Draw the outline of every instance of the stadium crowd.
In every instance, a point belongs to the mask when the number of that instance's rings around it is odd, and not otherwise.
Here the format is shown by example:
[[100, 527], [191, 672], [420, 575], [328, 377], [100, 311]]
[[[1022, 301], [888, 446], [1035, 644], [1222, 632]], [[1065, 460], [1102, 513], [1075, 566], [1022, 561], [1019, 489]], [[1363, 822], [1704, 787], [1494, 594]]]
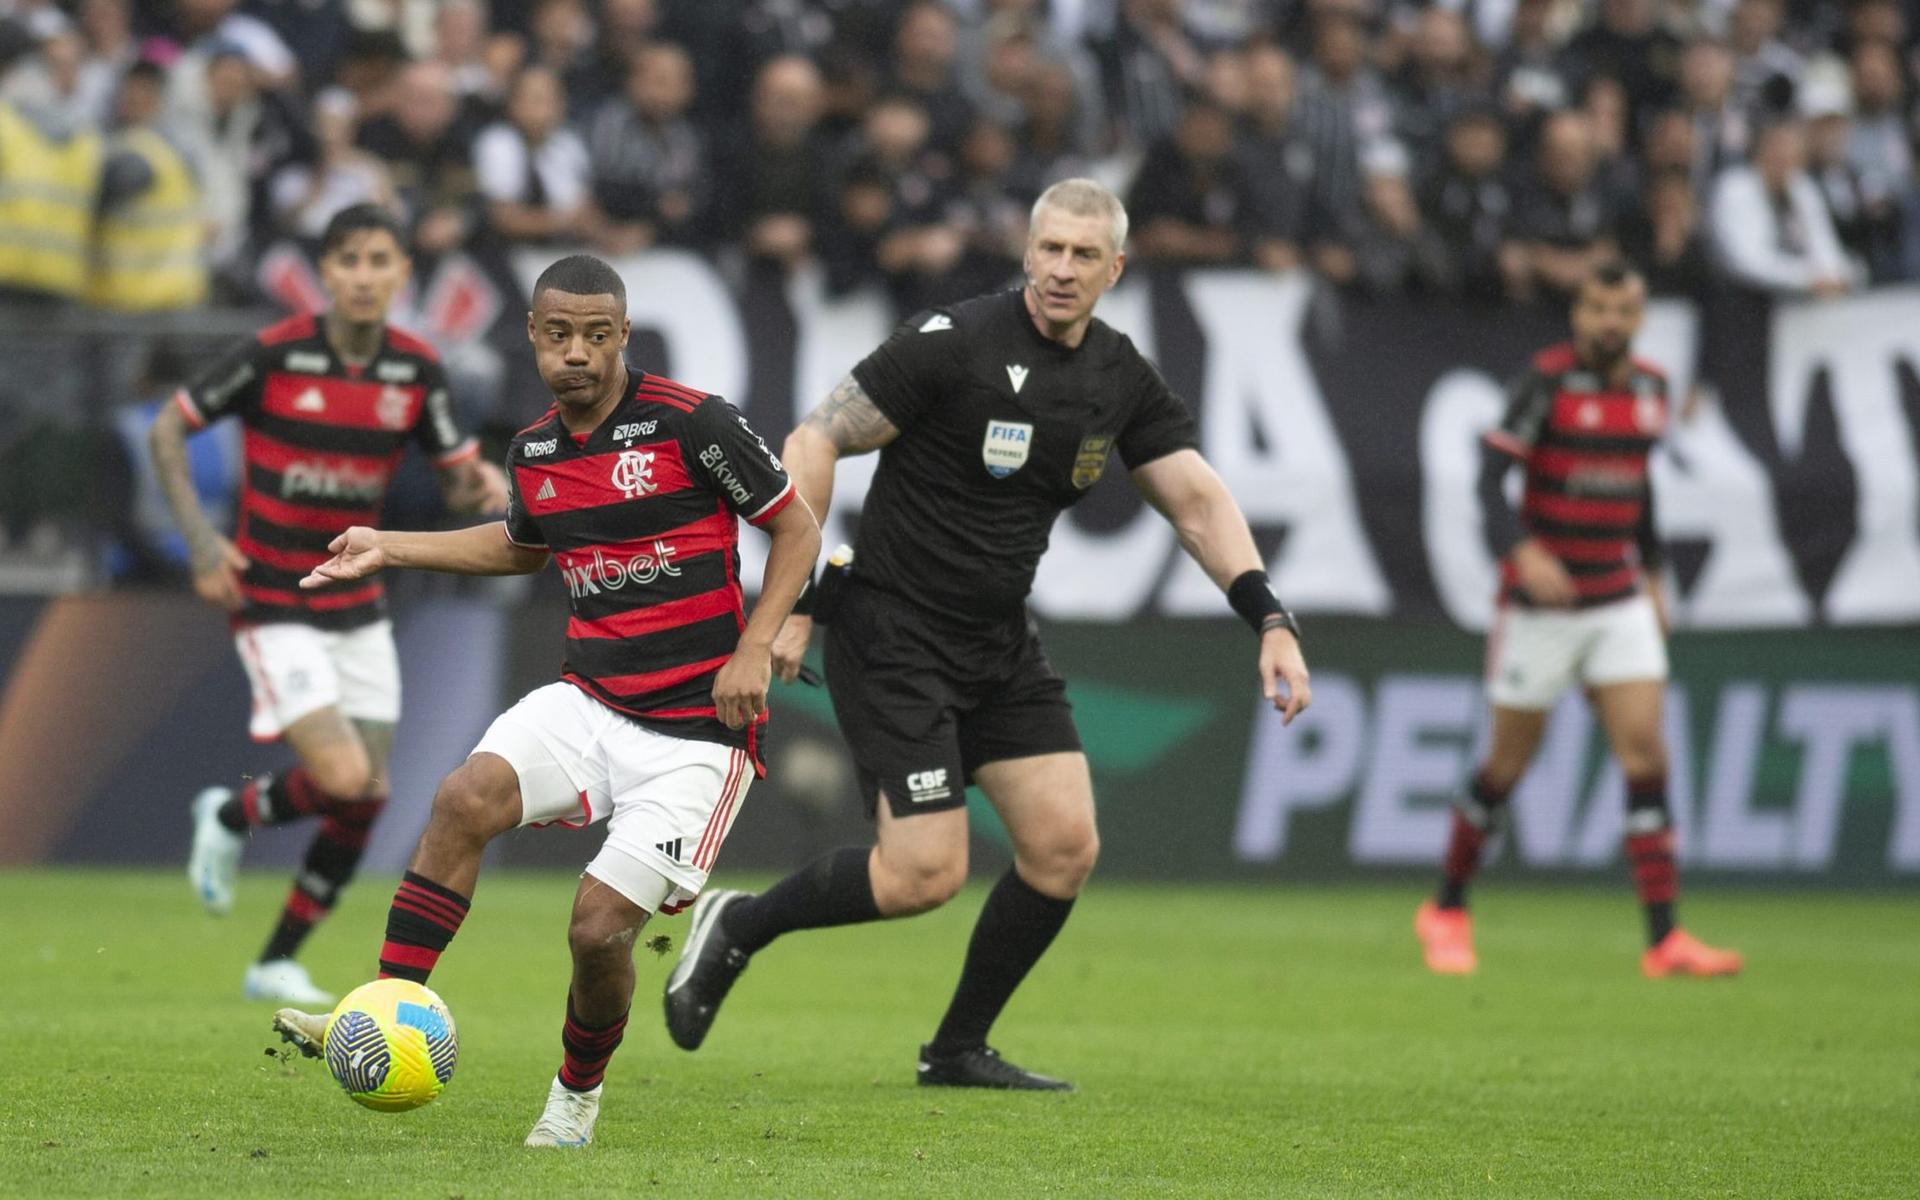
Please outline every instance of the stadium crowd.
[[0, 513], [13, 540], [42, 513], [116, 503], [69, 464], [92, 451], [49, 448], [64, 423], [103, 428], [123, 401], [177, 383], [146, 351], [169, 317], [210, 338], [209, 309], [262, 308], [262, 254], [278, 244], [309, 245], [332, 214], [359, 200], [393, 205], [422, 255], [586, 246], [611, 255], [670, 245], [705, 253], [740, 279], [773, 279], [809, 263], [835, 292], [881, 287], [903, 312], [1015, 277], [1031, 200], [1055, 179], [1092, 174], [1127, 198], [1135, 264], [1306, 271], [1351, 294], [1556, 306], [1593, 261], [1624, 251], [1661, 294], [1700, 297], [1715, 289], [1826, 297], [1880, 282], [1920, 279], [1920, 191], [1914, 97], [1920, 61], [1910, 0], [957, 0], [0, 0], [0, 433]]
[[1825, 294], [1920, 275], [1920, 182], [1914, 174], [1913, 23], [1902, 1], [1462, 0], [1421, 5], [1369, 0], [179, 0], [0, 0], [0, 285], [133, 310], [199, 303], [209, 276], [216, 296], [245, 300], [251, 255], [278, 237], [311, 238], [339, 207], [369, 198], [401, 209], [425, 252], [477, 242], [588, 244], [610, 253], [680, 245], [784, 267], [817, 258], [837, 289], [884, 283], [904, 307], [985, 287], [1015, 269], [1028, 203], [1051, 180], [1087, 172], [1121, 185], [1132, 209], [1136, 262], [1310, 270], [1344, 288], [1520, 301], [1564, 291], [1592, 259], [1622, 249], [1646, 265], [1660, 292], [1693, 293], [1719, 275], [1777, 292]]

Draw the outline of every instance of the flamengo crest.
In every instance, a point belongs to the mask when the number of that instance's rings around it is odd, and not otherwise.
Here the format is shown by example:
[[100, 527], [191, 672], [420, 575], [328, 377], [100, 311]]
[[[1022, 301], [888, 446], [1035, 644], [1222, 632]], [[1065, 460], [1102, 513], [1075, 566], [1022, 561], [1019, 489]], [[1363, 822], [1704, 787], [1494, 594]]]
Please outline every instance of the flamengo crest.
[[655, 454], [647, 451], [627, 450], [619, 454], [612, 471], [611, 481], [629, 500], [651, 494], [658, 490], [658, 486], [652, 478], [651, 472]]
[[982, 448], [982, 460], [989, 474], [996, 478], [1005, 478], [1020, 469], [1029, 458], [1034, 428], [1031, 424], [989, 420]]

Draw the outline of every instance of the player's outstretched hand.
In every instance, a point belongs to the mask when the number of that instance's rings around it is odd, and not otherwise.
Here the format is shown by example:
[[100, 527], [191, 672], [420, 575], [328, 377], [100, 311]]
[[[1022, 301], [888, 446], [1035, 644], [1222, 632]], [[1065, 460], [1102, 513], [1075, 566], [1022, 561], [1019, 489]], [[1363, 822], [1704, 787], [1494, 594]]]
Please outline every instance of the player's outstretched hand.
[[798, 676], [810, 643], [812, 624], [811, 616], [800, 614], [789, 614], [772, 644], [772, 668], [783, 683], [793, 683]]
[[767, 694], [771, 677], [771, 654], [768, 647], [743, 641], [718, 674], [712, 691], [719, 719], [730, 729], [743, 729], [767, 709]]
[[238, 612], [246, 603], [240, 589], [240, 576], [250, 565], [249, 559], [229, 540], [216, 534], [203, 546], [196, 549], [193, 555], [192, 574], [194, 591], [203, 601], [229, 612]]
[[377, 531], [370, 527], [354, 526], [332, 540], [328, 548], [333, 554], [332, 558], [318, 565], [300, 581], [300, 587], [308, 589], [322, 587], [329, 583], [356, 580], [376, 573], [387, 565], [385, 552], [380, 545]]
[[1259, 667], [1264, 697], [1282, 714], [1283, 724], [1288, 724], [1311, 703], [1309, 674], [1298, 639], [1287, 629], [1277, 628], [1268, 631], [1261, 637]]

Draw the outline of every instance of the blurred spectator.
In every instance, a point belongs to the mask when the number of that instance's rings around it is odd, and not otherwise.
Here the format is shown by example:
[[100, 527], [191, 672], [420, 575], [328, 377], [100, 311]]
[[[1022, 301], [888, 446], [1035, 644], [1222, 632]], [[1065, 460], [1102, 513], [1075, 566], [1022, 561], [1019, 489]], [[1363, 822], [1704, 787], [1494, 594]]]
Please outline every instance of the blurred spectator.
[[1006, 179], [1015, 159], [1014, 139], [1000, 124], [978, 117], [961, 143], [955, 192], [947, 211], [947, 223], [960, 234], [964, 246], [959, 261], [939, 286], [949, 299], [997, 289], [1019, 277], [1027, 229], [1028, 207], [1007, 193]]
[[8, 73], [0, 90], [0, 98], [32, 107], [44, 119], [66, 128], [101, 127], [108, 117], [118, 77], [89, 70], [85, 44], [79, 33], [70, 27], [40, 41], [35, 53]]
[[1636, 207], [1641, 189], [1639, 165], [1635, 155], [1629, 115], [1629, 98], [1620, 82], [1608, 76], [1597, 76], [1588, 80], [1583, 91], [1581, 109], [1586, 116], [1593, 139], [1596, 178], [1617, 213], [1624, 215]]
[[718, 190], [731, 201], [722, 211], [727, 236], [742, 243], [749, 257], [791, 269], [811, 255], [826, 198], [826, 153], [816, 130], [824, 103], [824, 86], [817, 69], [806, 57], [791, 55], [768, 60], [755, 79], [748, 122], [734, 137], [718, 164], [729, 173]]
[[650, 43], [659, 37], [661, 24], [661, 0], [598, 0], [599, 23], [578, 79], [569, 84], [570, 108], [579, 113], [592, 113], [628, 88], [633, 61]]
[[1799, 92], [1800, 115], [1806, 120], [1809, 173], [1819, 191], [1836, 234], [1853, 265], [1855, 276], [1882, 282], [1899, 277], [1900, 218], [1893, 180], [1879, 164], [1872, 172], [1862, 172], [1849, 155], [1851, 99], [1844, 74], [1809, 71]]
[[1180, 119], [1183, 96], [1201, 86], [1205, 63], [1182, 19], [1181, 0], [1120, 0], [1120, 15], [1110, 36], [1093, 46], [1103, 80], [1105, 107], [1122, 141], [1139, 148], [1170, 136]]
[[169, 9], [173, 17], [168, 31], [185, 50], [183, 59], [174, 63], [169, 73], [170, 103], [201, 109], [208, 107], [206, 71], [216, 47], [238, 52], [253, 70], [255, 86], [267, 91], [289, 86], [298, 79], [298, 63], [288, 46], [269, 25], [256, 17], [237, 11], [240, 0], [174, 0]]
[[1394, 80], [1396, 136], [1411, 154], [1415, 169], [1422, 175], [1430, 175], [1440, 161], [1444, 131], [1456, 112], [1485, 98], [1485, 79], [1465, 18], [1458, 12], [1436, 4], [1421, 10], [1414, 29], [1408, 59]]
[[251, 272], [243, 256], [256, 233], [266, 234], [273, 211], [267, 197], [268, 180], [286, 162], [312, 158], [311, 134], [285, 93], [263, 91], [257, 84], [258, 73], [238, 46], [220, 42], [207, 49], [205, 60], [198, 63], [184, 55], [169, 73], [170, 96], [178, 93], [173, 85], [181, 71], [200, 72], [205, 107], [168, 110], [183, 115], [182, 135], [190, 140], [192, 156], [201, 169], [206, 215], [211, 228], [210, 255], [214, 269], [238, 279]]
[[1344, 11], [1327, 8], [1313, 27], [1313, 61], [1299, 72], [1295, 118], [1312, 151], [1315, 166], [1316, 202], [1324, 212], [1356, 212], [1363, 202], [1360, 163], [1362, 149], [1392, 136], [1393, 109], [1389, 93], [1378, 75], [1366, 63], [1366, 32], [1358, 20]]
[[1735, 97], [1743, 104], [1772, 114], [1787, 111], [1804, 63], [1800, 55], [1780, 39], [1785, 17], [1782, 0], [1736, 0], [1729, 27], [1729, 42], [1735, 58]]
[[712, 178], [706, 141], [687, 115], [696, 91], [693, 64], [683, 47], [662, 41], [635, 54], [622, 97], [606, 101], [593, 119], [588, 138], [595, 199], [606, 220], [599, 237], [602, 249], [611, 254], [631, 254], [658, 243], [687, 246], [705, 241], [712, 200]]
[[333, 86], [315, 96], [310, 122], [318, 144], [313, 162], [289, 164], [278, 171], [271, 182], [270, 195], [277, 230], [303, 240], [316, 241], [334, 215], [345, 208], [365, 202], [394, 208], [395, 198], [393, 182], [382, 160], [357, 147], [358, 117], [354, 96], [343, 88]]
[[1722, 269], [1738, 284], [1779, 294], [1824, 297], [1842, 294], [1851, 287], [1850, 269], [1815, 182], [1805, 172], [1806, 150], [1804, 130], [1796, 120], [1782, 118], [1765, 127], [1757, 136], [1751, 165], [1730, 168], [1719, 180], [1712, 203], [1712, 236]]
[[1443, 165], [1428, 187], [1424, 207], [1435, 235], [1450, 249], [1452, 260], [1446, 277], [1461, 294], [1477, 300], [1500, 300], [1506, 288], [1501, 260], [1514, 205], [1507, 177], [1507, 135], [1495, 109], [1468, 108], [1455, 116], [1446, 132]]
[[1202, 93], [1237, 123], [1246, 116], [1250, 100], [1250, 84], [1246, 51], [1238, 46], [1218, 49], [1207, 55], [1203, 76]]
[[28, 43], [37, 43], [70, 31], [72, 22], [57, 0], [0, 0], [0, 26], [18, 34]]
[[584, 142], [566, 126], [565, 99], [558, 76], [548, 67], [536, 65], [523, 68], [508, 92], [505, 118], [488, 126], [476, 137], [473, 153], [478, 187], [486, 208], [488, 227], [499, 237], [511, 243], [549, 243], [589, 237], [595, 225], [590, 196], [590, 161]]
[[599, 64], [593, 53], [597, 28], [584, 0], [538, 0], [532, 11], [526, 63], [547, 68], [562, 85], [568, 113], [589, 113], [614, 92], [625, 72], [616, 73], [611, 80], [602, 78]]
[[[283, 45], [297, 50], [298, 82], [310, 93], [337, 80], [339, 62], [355, 29], [393, 29], [404, 11], [434, 0], [374, 0], [373, 4], [355, 0], [320, 2], [313, 0], [243, 0], [243, 8], [270, 28]], [[166, 5], [148, 3], [146, 8], [160, 8]]]
[[871, 60], [845, 45], [829, 45], [817, 60], [822, 74], [825, 102], [822, 115], [822, 133], [836, 140], [852, 140], [863, 124], [871, 106], [880, 92], [879, 73]]
[[1561, 62], [1561, 48], [1550, 27], [1553, 0], [1517, 0], [1509, 40], [1499, 56], [1494, 71], [1494, 93], [1508, 118], [1529, 128], [1540, 115], [1566, 106], [1571, 98]]
[[1316, 253], [1322, 272], [1332, 281], [1380, 298], [1411, 292], [1435, 293], [1450, 289], [1448, 253], [1440, 238], [1423, 223], [1409, 178], [1411, 165], [1406, 150], [1394, 141], [1374, 142], [1362, 155], [1363, 209], [1335, 216], [1340, 235], [1321, 244]]
[[917, 100], [929, 118], [929, 144], [941, 153], [954, 154], [972, 119], [973, 108], [961, 91], [956, 69], [957, 31], [953, 15], [937, 0], [920, 0], [904, 9], [893, 44], [891, 87]]
[[1105, 130], [1099, 67], [1081, 40], [1063, 35], [1047, 20], [1045, 0], [981, 0], [974, 24], [963, 28], [959, 63], [963, 89], [976, 108], [1013, 130], [1025, 119], [1026, 104], [1040, 71], [1056, 64], [1067, 69], [1082, 128], [1074, 137], [1084, 149], [1098, 145]]
[[343, 50], [338, 68], [334, 76], [334, 85], [346, 91], [354, 100], [356, 111], [363, 120], [389, 115], [395, 102], [396, 88], [409, 60], [399, 36], [391, 30], [356, 30], [350, 36]]
[[1018, 125], [1016, 162], [1009, 176], [1009, 188], [1029, 205], [1046, 187], [1059, 180], [1082, 176], [1090, 170], [1097, 126], [1088, 125], [1086, 109], [1089, 93], [1076, 90], [1072, 70], [1063, 63], [1047, 61], [1038, 66], [1026, 97], [1024, 120]]
[[1298, 267], [1313, 215], [1314, 160], [1312, 148], [1299, 134], [1293, 122], [1294, 76], [1292, 61], [1280, 47], [1262, 44], [1249, 51], [1247, 58], [1249, 102], [1239, 139], [1238, 153], [1249, 188], [1250, 257], [1257, 266], [1276, 272]]
[[1834, 40], [1836, 51], [1849, 56], [1863, 45], [1877, 43], [1895, 47], [1907, 46], [1909, 39], [1908, 19], [1900, 0], [1854, 0], [1844, 6], [1843, 26]]
[[86, 46], [86, 63], [82, 73], [100, 81], [86, 85], [100, 87], [110, 94], [118, 87], [123, 73], [134, 64], [140, 53], [134, 34], [129, 0], [82, 0], [77, 9], [77, 24]]
[[1173, 135], [1151, 146], [1127, 197], [1133, 253], [1139, 260], [1181, 265], [1223, 265], [1243, 260], [1246, 248], [1244, 233], [1254, 214], [1242, 163], [1234, 154], [1234, 130], [1230, 116], [1211, 100], [1195, 99], [1189, 102]]
[[[504, 96], [506, 82], [520, 64], [513, 62], [504, 74], [497, 73], [495, 63], [490, 60], [487, 12], [484, 0], [442, 0], [434, 24], [435, 57], [451, 72], [455, 88], [461, 96], [495, 102]], [[502, 38], [503, 43], [512, 47], [516, 39]]]
[[1693, 156], [1690, 169], [1696, 187], [1706, 189], [1725, 167], [1746, 161], [1751, 137], [1750, 113], [1734, 99], [1734, 58], [1726, 44], [1704, 37], [1689, 43], [1682, 56], [1680, 102], [1693, 126], [1691, 143]]
[[915, 310], [931, 302], [940, 280], [957, 265], [965, 247], [960, 232], [945, 222], [951, 162], [928, 146], [932, 123], [925, 110], [912, 96], [896, 93], [881, 98], [869, 113], [862, 132], [861, 153], [852, 172], [858, 189], [870, 170], [887, 191], [884, 213], [872, 250], [874, 261], [889, 283], [902, 310]]
[[1660, 26], [1654, 0], [1600, 0], [1596, 22], [1576, 34], [1566, 46], [1566, 62], [1576, 88], [1593, 76], [1608, 76], [1619, 80], [1638, 104], [1664, 106], [1674, 93], [1680, 47], [1676, 38]]
[[1855, 170], [1873, 187], [1891, 192], [1910, 176], [1912, 165], [1906, 109], [1906, 84], [1897, 55], [1891, 44], [1866, 41], [1854, 49], [1849, 66], [1854, 114], [1846, 153]]
[[1628, 222], [1622, 234], [1623, 253], [1642, 270], [1651, 294], [1701, 299], [1711, 285], [1711, 262], [1692, 179], [1684, 165], [1652, 172], [1638, 214]]
[[427, 59], [408, 66], [396, 83], [396, 101], [390, 113], [361, 124], [358, 146], [383, 160], [391, 176], [395, 197], [411, 226], [411, 237], [417, 251], [430, 254], [442, 254], [463, 244], [479, 225], [476, 183], [470, 150], [480, 120], [475, 109], [461, 100], [452, 71], [442, 62]]
[[1543, 290], [1551, 296], [1570, 296], [1595, 264], [1616, 254], [1617, 213], [1612, 198], [1596, 176], [1596, 156], [1590, 120], [1581, 112], [1570, 110], [1552, 114], [1541, 127], [1533, 176], [1517, 190], [1511, 240], [1519, 254], [1508, 253], [1516, 274], [1508, 281], [1517, 298], [1530, 299]]
[[1677, 108], [1660, 111], [1649, 120], [1643, 151], [1644, 164], [1649, 175], [1675, 169], [1686, 173], [1695, 189], [1704, 192], [1713, 178], [1699, 174], [1701, 157], [1697, 152], [1696, 127], [1692, 114]]
[[99, 192], [94, 261], [89, 290], [90, 304], [120, 312], [180, 311], [203, 304], [208, 288], [202, 186], [186, 145], [164, 122], [165, 70], [148, 61], [130, 65], [119, 87]]

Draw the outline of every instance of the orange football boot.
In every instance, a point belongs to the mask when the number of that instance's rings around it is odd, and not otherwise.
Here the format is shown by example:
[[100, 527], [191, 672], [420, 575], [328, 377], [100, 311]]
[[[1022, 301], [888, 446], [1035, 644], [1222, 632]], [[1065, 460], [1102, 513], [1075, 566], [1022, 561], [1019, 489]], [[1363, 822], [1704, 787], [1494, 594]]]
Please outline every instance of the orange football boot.
[[1441, 909], [1430, 899], [1421, 904], [1416, 913], [1415, 930], [1422, 944], [1426, 966], [1434, 973], [1459, 975], [1473, 973], [1477, 967], [1477, 957], [1473, 946], [1471, 917], [1465, 909]]
[[1700, 942], [1682, 929], [1674, 928], [1658, 943], [1644, 952], [1641, 963], [1643, 974], [1650, 979], [1677, 976], [1714, 977], [1737, 975], [1744, 965], [1741, 955], [1734, 951], [1714, 948]]

